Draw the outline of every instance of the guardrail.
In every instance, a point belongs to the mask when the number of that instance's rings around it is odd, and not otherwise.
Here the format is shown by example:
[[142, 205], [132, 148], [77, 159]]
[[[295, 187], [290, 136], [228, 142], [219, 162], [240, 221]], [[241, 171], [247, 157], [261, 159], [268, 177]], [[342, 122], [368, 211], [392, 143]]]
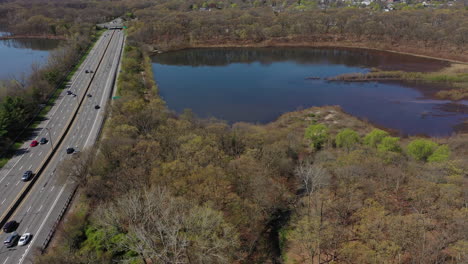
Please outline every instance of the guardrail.
[[49, 244], [60, 222], [72, 201], [77, 190], [78, 185], [76, 185], [73, 189], [73, 190], [67, 199], [57, 218], [43, 243], [40, 249], [42, 255], [45, 251], [45, 250]]

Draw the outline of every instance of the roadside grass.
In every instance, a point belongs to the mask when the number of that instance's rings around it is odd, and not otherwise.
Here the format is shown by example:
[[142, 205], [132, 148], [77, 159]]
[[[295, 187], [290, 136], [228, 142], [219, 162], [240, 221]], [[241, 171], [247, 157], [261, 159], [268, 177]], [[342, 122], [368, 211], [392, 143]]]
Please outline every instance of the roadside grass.
[[40, 124], [44, 120], [57, 99], [65, 87], [68, 82], [69, 82], [85, 60], [89, 53], [95, 45], [97, 41], [102, 34], [106, 29], [102, 29], [97, 31], [95, 35], [92, 40], [91, 44], [83, 54], [78, 62], [58, 86], [58, 87], [53, 93], [45, 106], [41, 109], [39, 113], [20, 139], [12, 145], [12, 146], [4, 156], [0, 158], [0, 169], [4, 167], [13, 156], [16, 152], [28, 139], [33, 132]]

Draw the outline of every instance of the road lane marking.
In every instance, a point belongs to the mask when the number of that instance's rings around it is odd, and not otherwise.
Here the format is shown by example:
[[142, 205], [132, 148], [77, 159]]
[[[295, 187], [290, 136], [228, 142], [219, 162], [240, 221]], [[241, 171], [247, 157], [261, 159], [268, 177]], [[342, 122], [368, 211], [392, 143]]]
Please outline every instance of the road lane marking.
[[29, 170], [33, 167], [32, 166], [31, 164], [28, 170]]
[[20, 182], [21, 181], [18, 181], [15, 186], [17, 186]]
[[2, 202], [1, 204], [4, 204], [5, 200], [6, 202], [6, 197]]
[[7, 257], [3, 263], [4, 264], [8, 261], [9, 257]]
[[[32, 241], [29, 244], [24, 254], [18, 263], [21, 264], [22, 264], [29, 251], [34, 243], [37, 237], [39, 237], [39, 235], [41, 231], [49, 217], [57, 203], [64, 190], [67, 185], [65, 184], [62, 188], [61, 190], [50, 209], [45, 217], [38, 230], [33, 237]], [[42, 204], [41, 207], [42, 209]]]
[[19, 171], [21, 171], [23, 167], [23, 164], [19, 169]]
[[41, 156], [43, 152], [41, 151], [39, 154], [39, 156]]
[[29, 212], [32, 207], [32, 205], [28, 208], [27, 213], [29, 213]]

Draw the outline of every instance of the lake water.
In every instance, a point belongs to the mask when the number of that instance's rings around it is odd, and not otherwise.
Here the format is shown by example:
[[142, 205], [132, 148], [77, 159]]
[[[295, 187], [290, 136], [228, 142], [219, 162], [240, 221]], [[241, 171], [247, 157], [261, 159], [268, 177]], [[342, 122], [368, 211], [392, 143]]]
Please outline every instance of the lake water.
[[[14, 78], [20, 78], [23, 76], [27, 77], [31, 72], [31, 68], [33, 64], [37, 64], [41, 65], [47, 62], [47, 60], [50, 50], [57, 48], [60, 42], [59, 40], [39, 39], [11, 39], [7, 40], [0, 40], [0, 80], [6, 80]], [[0, 32], [0, 35], [5, 35], [5, 32]]]
[[[171, 109], [181, 113], [185, 109], [190, 109], [200, 117], [214, 117], [232, 122], [242, 121], [260, 123], [266, 123], [274, 120], [283, 113], [313, 106], [339, 105], [347, 112], [381, 126], [399, 130], [403, 134], [426, 134], [434, 136], [442, 136], [449, 135], [461, 128], [460, 124], [468, 118], [468, 101], [456, 103], [444, 100], [435, 100], [432, 96], [434, 92], [442, 87], [407, 83], [349, 82], [329, 82], [323, 79], [345, 73], [369, 72], [373, 67], [388, 70], [425, 71], [436, 71], [448, 65], [448, 63], [422, 58], [377, 51], [300, 48], [267, 48], [257, 49], [231, 48], [229, 49], [194, 49], [160, 54], [153, 57], [153, 71], [162, 96]], [[310, 77], [321, 78], [317, 80], [307, 79]]]

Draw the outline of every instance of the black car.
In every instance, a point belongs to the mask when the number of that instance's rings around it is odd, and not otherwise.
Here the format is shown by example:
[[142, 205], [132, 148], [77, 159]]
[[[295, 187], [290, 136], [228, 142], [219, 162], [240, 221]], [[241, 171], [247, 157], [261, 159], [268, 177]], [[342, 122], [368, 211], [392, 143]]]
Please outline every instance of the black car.
[[85, 70], [85, 73], [89, 73], [89, 71], [87, 70]]
[[22, 177], [22, 181], [26, 181], [30, 180], [33, 174], [31, 170], [29, 170], [25, 172], [24, 173]]
[[95, 108], [96, 109], [100, 109], [100, 106], [99, 105], [95, 105], [94, 109]]
[[87, 97], [92, 97], [92, 95], [91, 94], [87, 94]]
[[39, 143], [42, 144], [46, 144], [47, 143], [47, 139], [44, 137], [40, 139]]
[[73, 94], [72, 91], [68, 90], [67, 91], [67, 95], [69, 95]]
[[67, 147], [66, 152], [67, 154], [71, 154], [74, 153], [75, 149], [74, 151], [74, 148], [70, 148], [72, 147], [68, 148]]
[[14, 232], [14, 233], [7, 237], [8, 238], [4, 241], [4, 245], [8, 248], [10, 248], [17, 245], [18, 241], [20, 237], [18, 234], [19, 233]]
[[3, 230], [5, 233], [9, 233], [13, 231], [18, 227], [18, 223], [15, 221], [13, 220], [8, 222], [3, 226]]

